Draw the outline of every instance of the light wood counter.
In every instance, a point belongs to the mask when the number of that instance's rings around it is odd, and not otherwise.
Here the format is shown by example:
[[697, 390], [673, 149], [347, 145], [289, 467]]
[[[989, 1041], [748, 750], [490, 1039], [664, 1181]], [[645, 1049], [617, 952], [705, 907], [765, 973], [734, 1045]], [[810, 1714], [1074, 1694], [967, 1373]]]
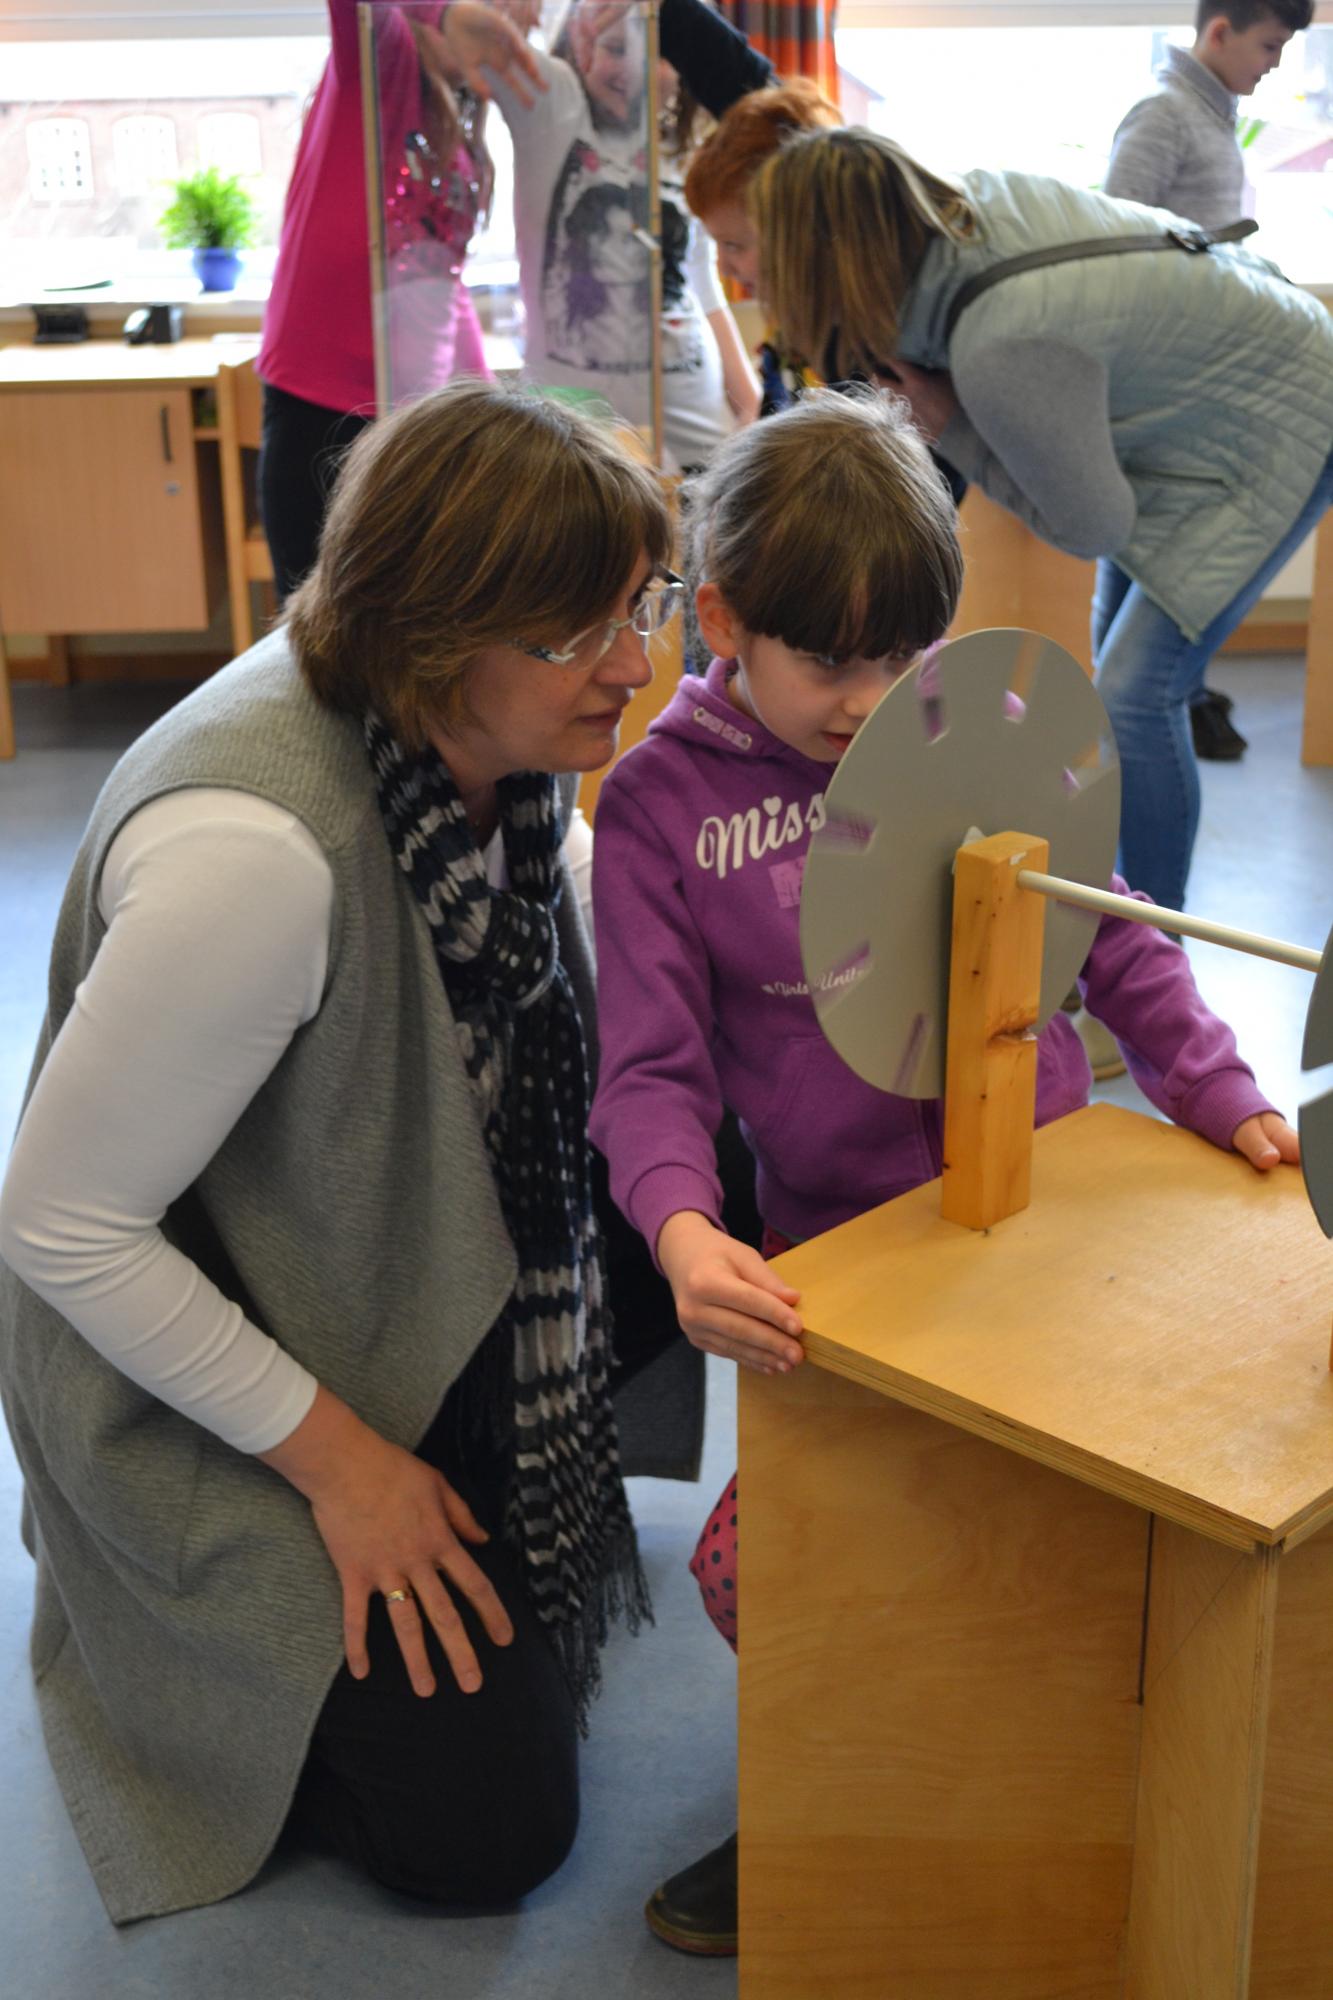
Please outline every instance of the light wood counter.
[[117, 340], [88, 340], [76, 343], [39, 345], [28, 342], [0, 347], [0, 390], [24, 389], [60, 391], [119, 387], [152, 388], [175, 386], [206, 387], [214, 381], [220, 364], [254, 357], [259, 347], [258, 335], [186, 338], [177, 342], [136, 346]]

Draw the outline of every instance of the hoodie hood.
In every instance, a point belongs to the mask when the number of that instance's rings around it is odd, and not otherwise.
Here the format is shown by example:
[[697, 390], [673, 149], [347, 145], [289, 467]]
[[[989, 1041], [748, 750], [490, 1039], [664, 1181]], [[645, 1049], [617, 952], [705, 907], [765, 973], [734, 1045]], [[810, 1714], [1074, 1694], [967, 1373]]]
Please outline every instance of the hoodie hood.
[[684, 674], [665, 710], [649, 725], [647, 735], [667, 735], [685, 740], [693, 751], [710, 751], [721, 757], [785, 762], [807, 783], [813, 779], [821, 788], [831, 779], [837, 764], [817, 761], [786, 744], [731, 701], [727, 687], [736, 669], [736, 661], [713, 658], [704, 676]]

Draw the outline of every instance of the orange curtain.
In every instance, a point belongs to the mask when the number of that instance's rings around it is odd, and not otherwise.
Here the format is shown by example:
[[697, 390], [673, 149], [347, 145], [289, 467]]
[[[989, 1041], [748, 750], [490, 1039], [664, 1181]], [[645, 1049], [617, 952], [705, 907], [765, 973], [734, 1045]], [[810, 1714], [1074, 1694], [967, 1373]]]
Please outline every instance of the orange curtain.
[[771, 62], [780, 78], [803, 76], [812, 79], [835, 104], [839, 101], [838, 76], [834, 44], [835, 0], [715, 0], [720, 12]]

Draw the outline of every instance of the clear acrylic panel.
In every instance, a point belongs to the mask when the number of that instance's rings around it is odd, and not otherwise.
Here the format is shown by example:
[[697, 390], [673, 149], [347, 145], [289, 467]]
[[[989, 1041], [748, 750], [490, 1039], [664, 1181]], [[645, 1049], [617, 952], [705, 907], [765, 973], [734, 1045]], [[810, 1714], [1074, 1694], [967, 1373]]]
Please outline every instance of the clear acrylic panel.
[[[472, 13], [471, 42], [452, 29], [447, 40], [423, 18], [437, 12], [370, 1], [359, 7], [379, 407], [397, 407], [460, 373], [492, 373], [610, 410], [640, 431], [655, 458], [660, 456], [662, 262], [659, 231], [655, 8], [584, 0], [542, 13], [534, 0], [505, 0], [489, 9], [496, 23]], [[460, 62], [484, 55], [510, 28], [525, 43], [536, 78], [513, 61], [504, 74], [486, 64], [489, 104], [460, 81]]]

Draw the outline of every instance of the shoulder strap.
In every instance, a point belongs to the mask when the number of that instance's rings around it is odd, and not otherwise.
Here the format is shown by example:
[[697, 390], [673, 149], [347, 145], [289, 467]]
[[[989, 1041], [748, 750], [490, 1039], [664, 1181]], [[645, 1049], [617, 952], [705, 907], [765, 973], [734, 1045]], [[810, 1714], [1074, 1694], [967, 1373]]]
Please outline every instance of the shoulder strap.
[[1259, 225], [1251, 218], [1245, 218], [1215, 231], [1207, 231], [1184, 220], [1161, 232], [1104, 237], [1051, 246], [1007, 259], [972, 278], [961, 288], [950, 305], [945, 327], [946, 346], [951, 340], [959, 317], [976, 299], [996, 284], [1024, 272], [1065, 262], [1137, 252], [1178, 251], [1197, 254], [1209, 251], [1214, 245], [1239, 241], [1253, 233]]

